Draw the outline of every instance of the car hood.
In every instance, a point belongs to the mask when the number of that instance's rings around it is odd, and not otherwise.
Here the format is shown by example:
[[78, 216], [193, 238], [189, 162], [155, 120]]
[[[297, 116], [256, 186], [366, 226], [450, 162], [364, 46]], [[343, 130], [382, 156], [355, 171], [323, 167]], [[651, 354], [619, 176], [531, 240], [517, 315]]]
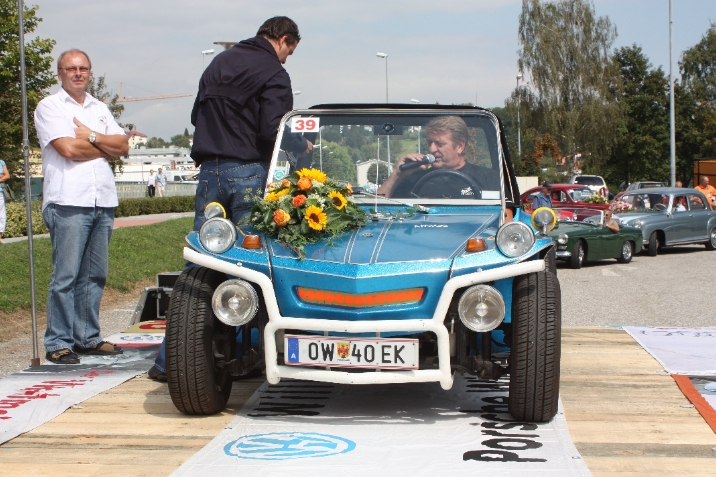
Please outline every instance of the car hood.
[[[494, 236], [498, 226], [499, 209], [491, 211], [468, 213], [451, 210], [434, 213], [371, 221], [361, 228], [345, 234], [332, 243], [322, 242], [306, 246], [304, 260], [308, 262], [328, 262], [336, 264], [375, 264], [445, 260], [452, 258], [464, 250], [467, 239], [481, 235]], [[269, 239], [267, 245], [274, 259], [295, 261], [299, 260], [294, 252], [275, 241]]]
[[613, 217], [618, 219], [622, 223], [627, 223], [637, 219], [643, 220], [652, 217], [656, 217], [663, 216], [665, 212], [632, 212], [630, 213], [624, 213], [614, 214]]

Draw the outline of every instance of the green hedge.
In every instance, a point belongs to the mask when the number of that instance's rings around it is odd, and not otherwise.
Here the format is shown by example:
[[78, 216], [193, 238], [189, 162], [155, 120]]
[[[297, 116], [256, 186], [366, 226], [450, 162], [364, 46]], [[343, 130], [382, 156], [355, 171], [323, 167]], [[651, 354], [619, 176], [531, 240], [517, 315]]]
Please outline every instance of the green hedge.
[[[164, 213], [194, 212], [195, 196], [173, 196], [165, 197], [119, 199], [119, 205], [115, 210], [115, 218]], [[6, 207], [7, 222], [4, 237], [18, 237], [25, 236], [27, 231], [26, 209], [24, 202], [7, 202]], [[45, 225], [41, 213], [42, 201], [32, 201], [32, 212], [33, 234], [47, 234], [48, 230]]]

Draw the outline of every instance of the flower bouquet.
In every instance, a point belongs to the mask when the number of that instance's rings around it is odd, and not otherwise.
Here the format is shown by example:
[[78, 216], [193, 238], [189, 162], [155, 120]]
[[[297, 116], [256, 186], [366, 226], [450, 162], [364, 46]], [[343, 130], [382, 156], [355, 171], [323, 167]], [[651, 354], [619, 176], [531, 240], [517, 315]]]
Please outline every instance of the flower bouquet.
[[630, 204], [620, 200], [617, 200], [610, 205], [610, 209], [615, 213], [624, 213], [633, 212], [633, 209]]
[[598, 204], [607, 204], [608, 202], [607, 198], [599, 194], [594, 194], [590, 196], [583, 200], [583, 202], [587, 203]]
[[270, 184], [266, 196], [257, 199], [249, 217], [250, 225], [269, 236], [274, 237], [282, 244], [296, 252], [301, 259], [305, 256], [304, 247], [308, 244], [316, 243], [326, 239], [329, 244], [347, 230], [365, 225], [367, 215], [351, 199], [352, 189], [349, 183], [342, 184], [328, 178], [326, 174], [316, 169], [308, 169], [304, 168], [289, 175], [281, 181]]

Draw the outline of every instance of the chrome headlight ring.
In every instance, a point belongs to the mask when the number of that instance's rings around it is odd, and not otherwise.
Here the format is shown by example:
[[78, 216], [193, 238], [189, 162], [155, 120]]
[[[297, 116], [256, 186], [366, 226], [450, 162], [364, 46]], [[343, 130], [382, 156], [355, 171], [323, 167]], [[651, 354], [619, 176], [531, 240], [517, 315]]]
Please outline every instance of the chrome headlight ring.
[[493, 287], [484, 284], [480, 284], [471, 287], [466, 290], [461, 297], [458, 304], [458, 311], [459, 317], [465, 326], [469, 329], [476, 332], [486, 332], [495, 329], [503, 320], [505, 316], [505, 302], [499, 291]]
[[246, 281], [239, 279], [233, 279], [223, 282], [215, 291], [212, 298], [212, 308], [217, 318], [222, 322], [231, 326], [241, 326], [251, 321], [258, 311], [259, 299], [255, 289]]
[[505, 224], [499, 229], [496, 235], [496, 245], [503, 254], [509, 257], [516, 258], [521, 256], [528, 252], [533, 246], [535, 242], [535, 236], [533, 231], [529, 226], [522, 222], [518, 221], [514, 221]]
[[237, 230], [233, 223], [226, 219], [218, 217], [213, 217], [205, 222], [202, 226], [199, 232], [199, 238], [202, 246], [212, 253], [221, 254], [233, 247], [237, 239]]
[[560, 233], [558, 236], [557, 241], [559, 244], [564, 245], [568, 242], [568, 235], [564, 233]]

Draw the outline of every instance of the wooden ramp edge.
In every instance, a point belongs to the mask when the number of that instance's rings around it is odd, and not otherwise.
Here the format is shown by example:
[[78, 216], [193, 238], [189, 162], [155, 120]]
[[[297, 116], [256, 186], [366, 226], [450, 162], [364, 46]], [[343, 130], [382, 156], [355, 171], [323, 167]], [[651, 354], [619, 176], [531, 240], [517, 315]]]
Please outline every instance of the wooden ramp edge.
[[[589, 327], [565, 327], [563, 331], [561, 395], [571, 436], [594, 477], [619, 476], [716, 476], [716, 436], [680, 391], [672, 378], [661, 369], [660, 365], [627, 334], [618, 329]], [[173, 407], [166, 385], [154, 382], [142, 375], [84, 402], [45, 424], [0, 446], [0, 476], [104, 477], [108, 475], [167, 476], [203, 447], [229, 423], [236, 412], [261, 384], [263, 379], [235, 381], [228, 408], [222, 414], [206, 417], [184, 416]]]

